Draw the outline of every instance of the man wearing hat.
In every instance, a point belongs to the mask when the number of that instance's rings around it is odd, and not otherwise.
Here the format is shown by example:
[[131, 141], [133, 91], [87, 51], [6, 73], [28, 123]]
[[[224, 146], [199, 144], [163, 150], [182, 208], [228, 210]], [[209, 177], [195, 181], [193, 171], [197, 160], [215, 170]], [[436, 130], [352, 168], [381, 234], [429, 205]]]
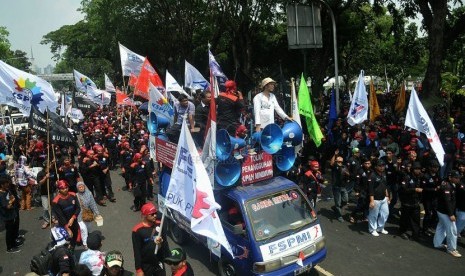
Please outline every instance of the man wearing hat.
[[[433, 243], [435, 248], [442, 249], [446, 249], [448, 253], [455, 257], [461, 257], [461, 254], [457, 250], [457, 233], [455, 212], [456, 204], [456, 187], [460, 182], [460, 172], [453, 170], [448, 173], [448, 179], [443, 181], [438, 191], [438, 205], [437, 212], [439, 220], [434, 237]], [[447, 245], [443, 244], [444, 238], [447, 241]]]
[[[136, 272], [136, 276], [140, 276], [165, 275], [165, 270], [162, 262], [164, 258], [168, 253], [169, 248], [167, 242], [165, 231], [163, 231], [163, 238], [157, 236], [160, 230], [158, 221], [156, 220], [157, 210], [155, 206], [151, 203], [145, 203], [141, 209], [142, 221], [133, 227], [132, 232], [132, 240], [134, 255], [134, 259]], [[155, 255], [155, 248], [157, 244], [159, 249], [157, 253]]]
[[274, 114], [275, 110], [279, 116], [284, 120], [292, 120], [286, 114], [280, 106], [275, 96], [272, 92], [274, 91], [276, 85], [276, 81], [268, 77], [263, 79], [260, 86], [262, 92], [256, 95], [253, 100], [254, 112], [255, 125], [256, 131], [259, 131], [267, 126], [267, 125], [275, 123]]
[[377, 160], [374, 170], [368, 180], [369, 213], [368, 220], [369, 231], [373, 236], [377, 237], [379, 236], [378, 232], [384, 234], [388, 234], [384, 227], [389, 215], [389, 210], [388, 206], [389, 202], [389, 196], [387, 188], [385, 170], [385, 162], [381, 160]]
[[220, 93], [217, 99], [217, 113], [218, 129], [225, 129], [228, 131], [229, 135], [234, 136], [236, 129], [240, 124], [239, 120], [241, 115], [241, 111], [245, 108], [245, 102], [244, 104], [243, 96], [241, 92], [237, 90], [237, 86], [235, 82], [231, 80], [227, 80], [225, 84], [226, 91]]
[[114, 250], [107, 253], [105, 259], [105, 263], [101, 273], [100, 272], [100, 276], [129, 276], [134, 274], [124, 269], [123, 264], [124, 266], [124, 261], [122, 253], [119, 251]]
[[175, 276], [193, 276], [194, 274], [193, 270], [191, 266], [187, 261], [186, 259], [186, 255], [182, 249], [180, 248], [176, 248], [171, 250], [169, 255], [168, 257], [164, 259], [164, 262], [171, 267], [172, 274], [170, 275]]
[[409, 238], [406, 233], [409, 227], [412, 231], [412, 238], [417, 241], [420, 237], [420, 204], [424, 183], [424, 179], [421, 171], [422, 167], [419, 162], [413, 162], [411, 173], [405, 175], [399, 187], [399, 196], [401, 203], [401, 212], [399, 228], [399, 236], [404, 239], [408, 240]]

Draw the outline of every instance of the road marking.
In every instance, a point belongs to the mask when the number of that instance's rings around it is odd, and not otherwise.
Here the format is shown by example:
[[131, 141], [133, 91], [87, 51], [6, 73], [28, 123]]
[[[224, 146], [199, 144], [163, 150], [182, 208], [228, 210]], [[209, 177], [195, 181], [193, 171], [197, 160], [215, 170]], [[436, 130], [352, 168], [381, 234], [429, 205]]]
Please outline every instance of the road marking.
[[326, 270], [321, 267], [322, 266], [316, 265], [315, 268], [317, 271], [323, 275], [328, 276], [334, 276], [333, 274]]

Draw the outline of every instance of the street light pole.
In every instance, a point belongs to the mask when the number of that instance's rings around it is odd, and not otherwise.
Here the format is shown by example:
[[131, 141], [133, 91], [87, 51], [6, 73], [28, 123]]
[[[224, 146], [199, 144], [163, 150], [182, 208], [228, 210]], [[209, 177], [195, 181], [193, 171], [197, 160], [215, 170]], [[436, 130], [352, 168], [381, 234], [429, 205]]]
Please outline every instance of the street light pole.
[[336, 96], [336, 109], [338, 115], [340, 111], [339, 100], [339, 84], [338, 65], [338, 61], [337, 42], [336, 23], [334, 15], [331, 8], [328, 3], [322, 0], [316, 0], [318, 1], [325, 5], [328, 9], [331, 17], [332, 22], [333, 42], [334, 59], [335, 67], [335, 76]]

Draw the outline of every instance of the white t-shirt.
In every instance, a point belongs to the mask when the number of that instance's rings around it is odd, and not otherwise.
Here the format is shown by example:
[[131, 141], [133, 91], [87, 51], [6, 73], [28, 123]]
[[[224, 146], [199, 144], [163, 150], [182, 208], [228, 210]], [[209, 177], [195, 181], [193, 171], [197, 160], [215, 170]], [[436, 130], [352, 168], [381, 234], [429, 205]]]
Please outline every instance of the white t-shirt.
[[262, 129], [268, 125], [274, 123], [274, 112], [276, 112], [282, 119], [286, 119], [288, 117], [281, 107], [280, 107], [274, 94], [272, 93], [269, 94], [269, 97], [265, 96], [262, 91], [254, 97], [253, 101], [254, 107], [254, 111], [255, 125], [259, 125]]

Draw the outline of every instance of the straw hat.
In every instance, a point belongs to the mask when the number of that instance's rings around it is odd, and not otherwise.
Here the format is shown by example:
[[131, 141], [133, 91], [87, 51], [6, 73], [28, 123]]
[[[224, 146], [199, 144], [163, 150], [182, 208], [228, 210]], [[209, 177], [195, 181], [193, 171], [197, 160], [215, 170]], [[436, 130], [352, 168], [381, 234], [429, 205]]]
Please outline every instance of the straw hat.
[[260, 86], [262, 90], [267, 84], [272, 83], [276, 83], [276, 81], [269, 77], [266, 78], [261, 81], [261, 86]]

